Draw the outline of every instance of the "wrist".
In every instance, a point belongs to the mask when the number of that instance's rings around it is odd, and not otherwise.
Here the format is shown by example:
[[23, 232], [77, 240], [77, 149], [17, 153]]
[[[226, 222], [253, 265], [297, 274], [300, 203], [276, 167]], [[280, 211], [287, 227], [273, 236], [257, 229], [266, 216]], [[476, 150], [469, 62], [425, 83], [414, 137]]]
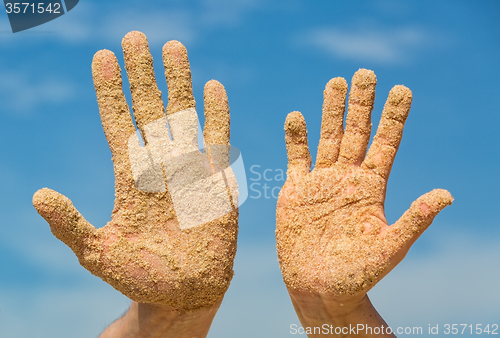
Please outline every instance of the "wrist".
[[314, 315], [314, 317], [321, 317], [326, 315], [329, 317], [340, 318], [348, 316], [352, 313], [357, 312], [368, 299], [367, 295], [363, 294], [354, 296], [335, 296], [328, 294], [316, 292], [301, 291], [290, 289], [288, 289], [289, 294], [293, 304], [296, 307], [300, 310], [308, 314], [308, 316]]
[[312, 334], [308, 334], [309, 337], [322, 337], [325, 333], [314, 335], [314, 328], [329, 328], [329, 333], [344, 337], [394, 337], [391, 331], [387, 332], [388, 326], [375, 309], [369, 299], [367, 294], [352, 296], [339, 297], [326, 294], [298, 291], [288, 289], [294, 307], [304, 330], [311, 328]]
[[131, 306], [125, 315], [116, 321], [105, 330], [99, 338], [123, 338], [130, 337], [147, 338], [169, 336], [180, 338], [203, 338], [207, 335], [214, 317], [221, 303], [222, 298], [210, 308], [204, 308], [192, 311], [178, 311], [167, 305], [163, 305], [132, 302]]

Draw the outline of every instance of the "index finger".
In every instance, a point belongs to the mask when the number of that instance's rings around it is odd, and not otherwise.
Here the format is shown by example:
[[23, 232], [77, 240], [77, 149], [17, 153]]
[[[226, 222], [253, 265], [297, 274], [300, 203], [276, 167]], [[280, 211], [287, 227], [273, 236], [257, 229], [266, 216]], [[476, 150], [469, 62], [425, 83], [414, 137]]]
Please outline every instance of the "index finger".
[[363, 167], [375, 170], [380, 175], [387, 180], [393, 163], [402, 138], [404, 125], [410, 110], [412, 99], [412, 92], [406, 87], [402, 85], [397, 85], [391, 89], [383, 111], [381, 119], [376, 134], [365, 159], [362, 164]]

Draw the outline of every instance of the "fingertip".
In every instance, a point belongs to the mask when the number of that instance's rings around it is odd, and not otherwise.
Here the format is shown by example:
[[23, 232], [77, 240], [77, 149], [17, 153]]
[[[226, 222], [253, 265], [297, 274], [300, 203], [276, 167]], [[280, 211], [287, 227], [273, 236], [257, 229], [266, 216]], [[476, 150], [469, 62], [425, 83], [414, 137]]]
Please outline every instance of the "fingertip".
[[140, 64], [147, 65], [152, 64], [152, 57], [149, 50], [149, 46], [147, 38], [142, 32], [136, 31], [132, 31], [127, 33], [122, 40], [122, 47], [124, 55], [125, 61], [125, 66], [128, 72], [129, 72]]
[[204, 89], [205, 95], [210, 95], [218, 99], [222, 99], [226, 98], [227, 100], [227, 95], [224, 87], [219, 81], [212, 79], [206, 83]]
[[105, 49], [104, 49], [97, 51], [94, 55], [93, 59], [93, 63], [97, 61], [101, 61], [109, 59], [114, 59], [116, 58], [114, 53], [112, 51]]
[[454, 200], [454, 199], [450, 192], [444, 189], [435, 189], [433, 190], [427, 194], [425, 201], [432, 205], [433, 207], [439, 211], [445, 208], [446, 206], [451, 205]]
[[332, 89], [346, 91], [348, 86], [347, 82], [344, 78], [340, 77], [335, 77], [337, 78], [332, 78], [327, 84], [325, 87], [325, 90], [330, 90]]
[[205, 118], [214, 118], [215, 115], [217, 120], [218, 119], [229, 117], [229, 108], [227, 94], [223, 85], [219, 82], [215, 80], [210, 80], [205, 84], [204, 91]]
[[210, 79], [205, 85], [205, 90], [218, 89], [224, 89], [224, 86], [218, 81], [214, 79]]
[[106, 81], [116, 77], [120, 77], [121, 73], [115, 54], [109, 50], [104, 49], [95, 53], [93, 58], [92, 65], [92, 73], [95, 82], [102, 78]]
[[[390, 91], [382, 114], [383, 118], [388, 119], [386, 122], [393, 120], [397, 121], [404, 125], [409, 114], [411, 106], [412, 100], [412, 93], [410, 89], [403, 85], [395, 85]], [[398, 141], [398, 145], [401, 139], [400, 138], [402, 134], [400, 135]], [[382, 121], [380, 126], [385, 126]], [[402, 125], [401, 127], [401, 131], [402, 133]]]
[[395, 106], [403, 104], [411, 104], [412, 100], [412, 91], [407, 87], [403, 85], [395, 85], [391, 90], [389, 94], [388, 101], [391, 104]]
[[135, 30], [134, 30], [127, 33], [122, 40], [122, 41], [127, 40], [134, 38], [140, 37], [138, 38], [145, 37], [145, 34], [139, 31]]
[[163, 56], [165, 57], [167, 56], [180, 58], [183, 57], [187, 57], [187, 50], [185, 46], [180, 42], [176, 40], [172, 40], [165, 43], [165, 44], [162, 49]]
[[285, 132], [290, 135], [293, 136], [304, 136], [307, 132], [305, 119], [301, 113], [297, 111], [295, 111], [288, 114], [285, 121]]
[[33, 196], [32, 202], [35, 208], [42, 210], [46, 208], [46, 206], [50, 205], [56, 199], [59, 194], [53, 190], [48, 188], [42, 188], [37, 191]]
[[435, 189], [423, 195], [415, 201], [411, 208], [413, 208], [415, 215], [419, 215], [424, 220], [428, 220], [432, 221], [437, 214], [441, 211], [447, 206], [452, 204], [453, 198], [451, 194], [447, 190], [441, 189]]
[[336, 97], [340, 94], [341, 97], [344, 97], [344, 101], [345, 101], [345, 97], [347, 93], [348, 87], [348, 85], [345, 79], [341, 77], [335, 77], [337, 78], [333, 78], [326, 84], [324, 92], [325, 101], [326, 100], [331, 97], [333, 98]]
[[166, 42], [163, 47], [164, 50], [184, 49], [185, 49], [185, 47], [180, 41], [176, 40], [171, 40], [167, 42]]
[[47, 220], [58, 218], [55, 216], [60, 210], [65, 209], [64, 206], [67, 202], [72, 203], [66, 197], [59, 193], [51, 189], [47, 188], [42, 188], [36, 192], [33, 196], [33, 205], [40, 215]]
[[352, 85], [361, 88], [373, 87], [377, 84], [377, 79], [375, 73], [371, 70], [361, 68], [354, 75], [352, 79]]
[[122, 47], [129, 46], [135, 46], [139, 52], [141, 48], [148, 45], [147, 38], [145, 34], [139, 31], [131, 31], [124, 36], [122, 40]]
[[34, 193], [32, 200], [33, 205], [38, 205], [43, 201], [46, 194], [52, 190], [47, 188], [43, 188], [41, 189], [40, 189]]

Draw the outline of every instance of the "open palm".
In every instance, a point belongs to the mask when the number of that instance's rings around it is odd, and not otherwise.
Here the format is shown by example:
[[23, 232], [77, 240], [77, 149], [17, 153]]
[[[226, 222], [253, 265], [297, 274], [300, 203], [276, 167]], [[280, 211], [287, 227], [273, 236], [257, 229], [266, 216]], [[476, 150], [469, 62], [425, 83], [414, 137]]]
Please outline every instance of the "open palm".
[[[92, 70], [103, 128], [111, 150], [115, 174], [115, 204], [111, 219], [104, 227], [97, 229], [87, 222], [73, 206], [70, 200], [55, 191], [43, 188], [34, 195], [33, 202], [36, 209], [48, 222], [54, 235], [68, 245], [75, 253], [83, 266], [134, 301], [145, 303], [165, 304], [179, 310], [192, 310], [211, 306], [221, 299], [228, 287], [233, 274], [233, 262], [236, 250], [238, 212], [233, 203], [230, 212], [216, 219], [188, 228], [180, 226], [168, 186], [161, 191], [149, 192], [138, 187], [129, 150], [129, 140], [136, 132], [122, 88], [120, 68], [113, 53], [103, 49], [94, 56]], [[141, 32], [131, 32], [125, 36], [122, 43], [125, 57], [125, 64], [131, 88], [135, 121], [148, 148], [151, 144], [147, 128], [151, 123], [165, 117], [163, 102], [155, 80], [152, 60], [146, 38]], [[167, 116], [195, 107], [192, 90], [190, 69], [185, 48], [178, 41], [170, 41], [163, 47], [163, 56], [169, 92]], [[206, 145], [229, 145], [229, 110], [226, 93], [222, 85], [212, 80], [205, 86], [205, 114], [206, 120], [204, 133]], [[196, 140], [196, 131], [193, 138], [171, 124], [170, 132], [174, 141], [189, 137]]]
[[374, 103], [376, 79], [374, 72], [361, 69], [353, 76], [345, 132], [342, 127], [348, 85], [342, 77], [333, 79], [326, 85], [321, 135], [315, 169], [310, 173], [311, 159], [307, 143], [307, 132], [304, 119], [299, 112], [290, 113], [285, 123], [286, 140], [289, 163], [286, 182], [280, 193], [277, 208], [277, 250], [284, 281], [290, 290], [321, 293], [338, 297], [362, 296], [402, 260], [415, 240], [430, 224], [439, 211], [451, 203], [452, 197], [447, 191], [438, 189], [420, 197], [396, 223], [388, 226], [384, 213], [384, 203], [387, 182], [393, 161], [401, 140], [404, 124], [409, 112], [412, 98], [411, 90], [403, 86], [395, 86], [389, 94], [376, 135], [367, 154], [367, 150], [371, 129], [371, 113]]

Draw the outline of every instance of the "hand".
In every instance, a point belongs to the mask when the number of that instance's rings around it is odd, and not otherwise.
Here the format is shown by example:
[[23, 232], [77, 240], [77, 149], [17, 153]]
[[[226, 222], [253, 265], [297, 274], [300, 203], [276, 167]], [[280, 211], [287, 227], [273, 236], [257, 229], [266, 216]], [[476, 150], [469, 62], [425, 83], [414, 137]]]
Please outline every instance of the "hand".
[[[106, 49], [95, 54], [92, 64], [92, 71], [103, 128], [112, 154], [115, 176], [115, 203], [111, 219], [104, 227], [96, 229], [75, 209], [69, 199], [54, 191], [44, 188], [34, 194], [33, 203], [40, 215], [47, 220], [54, 235], [68, 245], [74, 252], [84, 267], [136, 302], [154, 305], [166, 305], [181, 312], [207, 308], [220, 303], [233, 275], [233, 262], [236, 250], [238, 211], [233, 206], [229, 213], [200, 225], [183, 228], [178, 221], [180, 211], [176, 209], [167, 185], [163, 180], [159, 192], [150, 192], [138, 189], [139, 181], [131, 159], [134, 154], [130, 145], [136, 132], [122, 88], [121, 72], [114, 54]], [[165, 116], [161, 93], [157, 87], [149, 47], [145, 36], [138, 32], [129, 32], [122, 41], [125, 60], [125, 65], [130, 83], [135, 121], [145, 139], [146, 149], [152, 151], [154, 142], [149, 126]], [[192, 93], [191, 74], [185, 46], [176, 41], [169, 41], [162, 49], [169, 94], [168, 99], [167, 116], [192, 108], [190, 118], [194, 116], [195, 101]], [[223, 86], [213, 79], [205, 85], [205, 118], [204, 138], [206, 145], [229, 145], [229, 110], [226, 93]], [[193, 136], [182, 122], [175, 124], [169, 120], [174, 147], [169, 150], [181, 154], [185, 151], [177, 149], [182, 145], [196, 143], [196, 130]]]
[[390, 91], [375, 138], [365, 158], [371, 130], [371, 115], [375, 94], [376, 77], [372, 71], [361, 69], [353, 76], [345, 131], [343, 131], [343, 120], [348, 83], [342, 78], [334, 78], [326, 85], [320, 141], [315, 169], [310, 173], [311, 159], [307, 143], [307, 131], [303, 116], [298, 111], [288, 114], [285, 125], [288, 165], [287, 179], [280, 193], [277, 206], [277, 251], [284, 281], [291, 295], [317, 295], [342, 302], [360, 302], [369, 290], [402, 260], [411, 246], [430, 224], [439, 211], [452, 202], [453, 198], [446, 190], [434, 190], [417, 199], [395, 224], [388, 226], [384, 213], [384, 204], [387, 182], [393, 161], [401, 140], [404, 124], [409, 112], [412, 99], [411, 91], [402, 85], [396, 86]]

